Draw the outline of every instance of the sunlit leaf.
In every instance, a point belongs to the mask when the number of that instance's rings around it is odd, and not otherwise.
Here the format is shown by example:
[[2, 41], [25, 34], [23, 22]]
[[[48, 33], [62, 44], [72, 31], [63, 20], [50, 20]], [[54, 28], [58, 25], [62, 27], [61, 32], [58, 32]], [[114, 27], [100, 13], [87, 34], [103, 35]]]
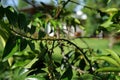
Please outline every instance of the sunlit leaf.
[[111, 23], [112, 24], [114, 23], [109, 20], [107, 21], [102, 24], [100, 25], [106, 28], [109, 27], [110, 27]]
[[47, 74], [48, 73], [43, 73], [45, 72], [41, 73], [37, 75], [31, 75], [26, 78], [26, 79], [37, 80], [48, 80], [48, 78], [46, 78]]
[[24, 67], [26, 68], [31, 68], [32, 65], [37, 61], [38, 61], [38, 58], [33, 58], [35, 59], [31, 60], [31, 62]]
[[93, 78], [95, 77], [91, 74], [84, 74], [80, 76], [80, 80], [95, 80]]
[[112, 1], [110, 0], [108, 0], [107, 3], [108, 4]]
[[119, 65], [116, 60], [108, 56], [99, 56], [97, 57], [93, 57], [93, 60], [104, 60], [111, 64], [115, 66], [120, 67], [120, 63]]
[[107, 51], [110, 55], [111, 53], [111, 55], [120, 65], [120, 58], [117, 53], [116, 53], [113, 51], [109, 49], [107, 49]]
[[104, 68], [97, 69], [96, 72], [120, 72], [120, 68], [116, 67], [102, 67]]
[[11, 67], [12, 65], [14, 60], [13, 57], [9, 57], [11, 58], [8, 58], [8, 62]]
[[16, 68], [14, 71], [14, 75], [12, 79], [15, 80], [25, 80], [25, 79], [29, 73], [33, 71], [34, 70], [29, 70], [25, 68]]

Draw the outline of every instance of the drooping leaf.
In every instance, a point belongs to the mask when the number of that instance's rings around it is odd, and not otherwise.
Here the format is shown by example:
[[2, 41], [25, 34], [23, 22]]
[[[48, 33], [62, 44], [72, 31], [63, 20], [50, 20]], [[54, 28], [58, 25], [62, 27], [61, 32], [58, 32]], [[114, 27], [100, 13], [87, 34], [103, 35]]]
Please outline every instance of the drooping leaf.
[[40, 30], [39, 31], [39, 37], [38, 38], [40, 39], [44, 37], [45, 37], [46, 33], [44, 31]]
[[14, 10], [10, 10], [10, 7], [8, 7], [5, 9], [6, 15], [6, 16], [8, 19], [9, 23], [15, 26], [16, 26], [18, 19], [18, 15], [16, 11]]
[[0, 7], [0, 18], [1, 20], [4, 16], [4, 9], [1, 5]]
[[26, 68], [31, 68], [32, 65], [37, 61], [38, 61], [38, 58], [33, 58], [35, 59], [31, 60], [31, 62], [24, 67]]
[[120, 67], [120, 64], [114, 59], [108, 56], [100, 56], [96, 57], [93, 57], [94, 60], [104, 60], [111, 64], [115, 66]]
[[39, 55], [40, 58], [43, 59], [44, 59], [45, 55], [46, 55], [47, 49], [45, 45], [44, 46], [43, 42], [40, 42], [39, 47], [40, 47], [40, 51], [41, 53]]
[[27, 23], [26, 18], [24, 14], [19, 14], [18, 17], [18, 25], [20, 29], [24, 29], [26, 32], [27, 27]]
[[28, 43], [32, 51], [36, 50], [35, 49], [35, 45], [32, 41], [28, 41]]
[[81, 54], [79, 52], [75, 52], [75, 54], [74, 59], [78, 59], [79, 58]]
[[74, 53], [74, 51], [72, 50], [70, 51], [65, 55], [68, 59], [71, 58], [71, 57]]
[[73, 75], [72, 68], [70, 66], [63, 74], [61, 77], [61, 80], [71, 80]]
[[[8, 36], [6, 31], [0, 28], [0, 36], [5, 40], [7, 40]], [[6, 33], [5, 34], [5, 32], [6, 32]]]
[[83, 70], [84, 70], [85, 66], [87, 65], [84, 59], [81, 59], [80, 63], [79, 64], [80, 69]]
[[12, 66], [14, 60], [13, 57], [9, 57], [8, 60], [9, 65]]
[[116, 53], [113, 51], [109, 49], [107, 49], [107, 53], [108, 51], [110, 55], [111, 53], [111, 55], [120, 65], [120, 58], [117, 53]]
[[106, 28], [109, 27], [110, 27], [111, 23], [112, 24], [114, 23], [109, 20], [107, 21], [102, 24], [100, 25]]
[[97, 72], [120, 72], [120, 68], [116, 67], [102, 67], [104, 68], [100, 68], [95, 71]]
[[8, 39], [6, 44], [4, 50], [2, 58], [4, 58], [9, 55], [12, 50], [16, 45], [16, 38], [17, 40], [16, 36], [12, 35], [8, 38]]
[[35, 75], [31, 75], [26, 78], [26, 79], [37, 80], [49, 80], [47, 76], [47, 73], [44, 71], [43, 71], [39, 74]]
[[25, 80], [25, 79], [29, 73], [33, 71], [34, 70], [29, 70], [25, 68], [18, 68], [14, 70], [14, 75], [13, 73], [14, 77], [13, 75], [13, 80]]
[[20, 51], [23, 51], [27, 46], [27, 40], [25, 39], [20, 39]]
[[37, 28], [33, 25], [32, 25], [30, 30], [30, 34], [34, 34], [36, 29]]

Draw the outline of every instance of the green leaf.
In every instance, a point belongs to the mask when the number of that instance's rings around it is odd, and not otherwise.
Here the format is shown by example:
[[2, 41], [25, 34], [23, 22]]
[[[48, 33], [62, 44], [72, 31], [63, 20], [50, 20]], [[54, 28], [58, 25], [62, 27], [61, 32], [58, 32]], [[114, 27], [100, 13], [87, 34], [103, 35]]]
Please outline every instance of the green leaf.
[[104, 60], [111, 64], [113, 64], [115, 66], [120, 67], [120, 63], [119, 65], [116, 60], [115, 60], [109, 56], [99, 56], [97, 57], [93, 57], [94, 60]]
[[109, 20], [107, 21], [102, 24], [100, 25], [106, 28], [109, 27], [110, 27], [111, 23], [112, 24], [114, 23]]
[[5, 14], [4, 9], [1, 5], [0, 8], [0, 18], [1, 20], [4, 16], [4, 12]]
[[26, 18], [24, 14], [19, 14], [18, 17], [18, 25], [20, 29], [24, 29], [26, 32], [27, 27], [27, 23]]
[[120, 57], [117, 55], [118, 54], [113, 51], [109, 49], [107, 49], [107, 53], [108, 51], [110, 55], [111, 53], [111, 55], [120, 65]]
[[25, 39], [20, 39], [20, 51], [23, 51], [27, 46], [27, 40]]
[[8, 56], [13, 49], [13, 48], [17, 48], [15, 47], [16, 45], [16, 38], [17, 40], [16, 36], [12, 35], [8, 38], [8, 39], [6, 44], [4, 50], [2, 58], [4, 58]]
[[[95, 77], [92, 74], [84, 74], [80, 76], [80, 80], [94, 80], [93, 78]], [[96, 80], [96, 79], [95, 79]]]
[[25, 68], [18, 68], [14, 70], [13, 79], [14, 80], [25, 80], [25, 79], [29, 73], [33, 71], [34, 70], [29, 70]]
[[39, 37], [38, 38], [40, 39], [44, 37], [45, 37], [46, 33], [44, 31], [40, 30], [39, 31]]
[[80, 58], [80, 54], [81, 56], [80, 52], [77, 52], [77, 50], [74, 54], [74, 56], [75, 54], [74, 59], [76, 59]]
[[47, 77], [47, 73], [46, 72], [42, 72], [42, 73], [35, 75], [31, 75], [26, 78], [26, 79], [37, 80], [49, 80]]
[[61, 77], [61, 80], [71, 80], [73, 75], [72, 68], [70, 66], [63, 74]]
[[37, 28], [33, 25], [32, 25], [30, 30], [30, 34], [34, 34], [36, 29]]
[[80, 23], [79, 19], [75, 19], [74, 21], [78, 24], [80, 24]]
[[116, 67], [106, 67], [98, 69], [97, 68], [96, 72], [120, 72], [120, 68]]
[[112, 1], [110, 0], [108, 0], [107, 3], [108, 4]]
[[32, 51], [36, 50], [35, 49], [35, 45], [32, 41], [28, 41], [28, 43]]
[[6, 16], [8, 19], [10, 24], [14, 25], [15, 26], [16, 26], [18, 19], [18, 15], [16, 11], [14, 10], [10, 10], [10, 7], [8, 7], [5, 9], [6, 15]]
[[7, 40], [8, 36], [6, 31], [0, 28], [0, 36], [5, 40]]
[[37, 61], [38, 61], [38, 58], [34, 58], [30, 63], [25, 66], [25, 68], [31, 68], [32, 65]]
[[81, 60], [79, 64], [80, 69], [83, 70], [84, 70], [84, 69], [86, 66], [87, 65], [84, 58], [82, 59]]
[[116, 80], [120, 80], [120, 76], [118, 75], [119, 76], [115, 76], [115, 78]]

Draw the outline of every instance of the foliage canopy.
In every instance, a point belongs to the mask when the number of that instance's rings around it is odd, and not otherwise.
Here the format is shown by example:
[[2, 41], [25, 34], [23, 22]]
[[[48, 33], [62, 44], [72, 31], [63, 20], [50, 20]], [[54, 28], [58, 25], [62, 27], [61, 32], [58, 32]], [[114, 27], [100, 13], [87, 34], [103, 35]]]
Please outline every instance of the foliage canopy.
[[[119, 31], [120, 23], [120, 12], [118, 8], [116, 7], [119, 7], [111, 4], [116, 2], [117, 2], [117, 0], [113, 1], [114, 0], [96, 0], [98, 1], [90, 0], [85, 0], [85, 4], [83, 7], [82, 12], [87, 15], [87, 19], [83, 20], [85, 19], [80, 18], [80, 16], [76, 17], [73, 9], [74, 5], [80, 5], [80, 3], [76, 0], [56, 0], [58, 5], [56, 7], [53, 3], [53, 5], [49, 5], [42, 2], [40, 6], [36, 6], [34, 0], [32, 1], [34, 2], [30, 2], [27, 0], [22, 0], [25, 2], [33, 6], [30, 10], [34, 9], [35, 10], [27, 13], [24, 12], [27, 10], [21, 10], [23, 9], [16, 11], [12, 6], [4, 7], [1, 2], [0, 11], [0, 37], [4, 46], [3, 54], [0, 54], [0, 73], [4, 73], [0, 76], [0, 79], [17, 80], [30, 80], [34, 79], [41, 80], [71, 80], [75, 79], [76, 80], [91, 80], [96, 79], [94, 80], [110, 79], [110, 80], [114, 79], [119, 80], [120, 78], [118, 74], [119, 74], [120, 70], [120, 58], [118, 54], [117, 54], [113, 51], [109, 49], [106, 50], [106, 54], [99, 53], [99, 51], [95, 51], [84, 42], [83, 38], [89, 38], [98, 34], [102, 31], [106, 33], [114, 33], [114, 35], [119, 34], [120, 30]], [[80, 36], [72, 37], [70, 36], [72, 27], [76, 30], [76, 26], [77, 26], [85, 32], [84, 35]], [[74, 43], [73, 39], [80, 39], [87, 47], [83, 48], [77, 44]], [[69, 8], [71, 4], [74, 4], [70, 9]], [[117, 8], [114, 8], [110, 7], [110, 4], [111, 5]], [[92, 4], [93, 6], [94, 7], [88, 6]], [[66, 31], [64, 26], [64, 25], [66, 26]]]

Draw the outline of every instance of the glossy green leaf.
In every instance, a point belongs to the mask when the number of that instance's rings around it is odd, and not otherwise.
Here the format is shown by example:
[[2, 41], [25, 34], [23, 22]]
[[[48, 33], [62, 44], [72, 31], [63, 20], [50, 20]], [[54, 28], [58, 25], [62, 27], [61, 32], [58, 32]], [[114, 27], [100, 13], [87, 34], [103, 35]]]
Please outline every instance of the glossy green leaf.
[[73, 75], [72, 68], [70, 67], [62, 74], [61, 79], [62, 80], [71, 80]]
[[8, 39], [6, 44], [4, 50], [2, 58], [3, 58], [7, 57], [16, 45], [16, 38], [17, 40], [16, 36], [12, 35], [8, 38]]

